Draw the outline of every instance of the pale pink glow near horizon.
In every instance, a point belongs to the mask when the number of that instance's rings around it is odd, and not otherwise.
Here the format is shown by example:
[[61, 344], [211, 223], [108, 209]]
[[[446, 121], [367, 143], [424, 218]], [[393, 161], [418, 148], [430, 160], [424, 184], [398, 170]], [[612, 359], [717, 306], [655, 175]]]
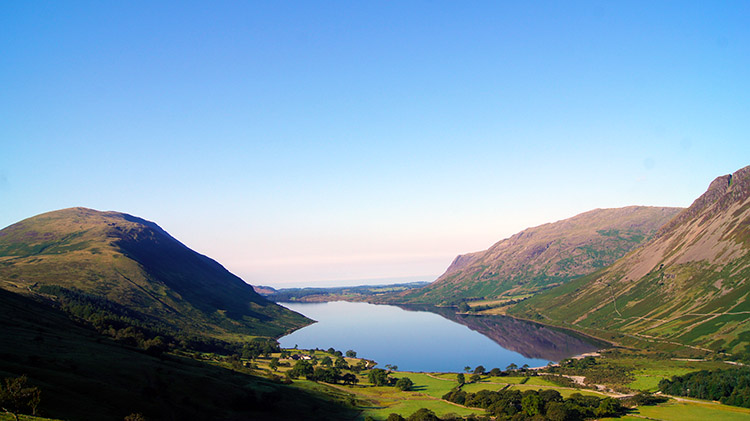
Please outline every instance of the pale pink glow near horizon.
[[458, 226], [445, 224], [432, 227], [416, 225], [409, 229], [385, 231], [379, 234], [369, 225], [359, 226], [357, 232], [321, 234], [319, 227], [306, 232], [301, 226], [294, 236], [276, 235], [252, 235], [247, 228], [238, 227], [233, 236], [218, 240], [215, 231], [211, 241], [191, 237], [188, 244], [212, 245], [209, 247], [199, 247], [199, 251], [215, 259], [249, 284], [282, 287], [353, 285], [371, 283], [396, 283], [414, 281], [433, 281], [444, 272], [457, 255], [484, 250], [493, 244], [526, 228], [571, 217], [580, 212], [546, 208], [528, 212], [524, 215], [516, 214], [514, 218], [495, 218], [490, 225], [485, 217], [467, 221]]

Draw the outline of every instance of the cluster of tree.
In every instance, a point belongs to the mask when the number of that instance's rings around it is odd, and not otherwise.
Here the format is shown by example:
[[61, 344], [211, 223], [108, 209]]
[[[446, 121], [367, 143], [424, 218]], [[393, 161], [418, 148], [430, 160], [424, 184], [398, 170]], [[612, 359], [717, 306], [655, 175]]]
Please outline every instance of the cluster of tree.
[[717, 400], [725, 404], [730, 405], [750, 408], [750, 368], [746, 367], [706, 371], [704, 370], [690, 373], [680, 376], [675, 376], [670, 380], [662, 380], [659, 384], [659, 388], [662, 392], [670, 395], [685, 396], [711, 400]]
[[529, 390], [522, 392], [518, 390], [506, 390], [494, 391], [484, 390], [474, 393], [468, 393], [457, 388], [444, 395], [443, 399], [466, 406], [483, 408], [499, 420], [511, 419], [515, 420], [536, 419], [540, 417], [551, 420], [582, 420], [597, 417], [615, 416], [622, 413], [623, 409], [620, 403], [615, 399], [607, 397], [602, 399], [594, 396], [586, 396], [576, 393], [565, 399], [554, 389], [540, 390]]
[[331, 356], [325, 356], [320, 362], [321, 365], [330, 367], [332, 366], [339, 369], [346, 370], [350, 369], [349, 365], [343, 357], [338, 357], [334, 360], [329, 357]]
[[248, 359], [255, 359], [261, 356], [270, 357], [271, 354], [281, 351], [279, 344], [274, 340], [263, 338], [253, 338], [251, 341], [243, 345], [241, 351], [241, 357]]
[[[395, 413], [391, 413], [386, 419], [386, 421], [444, 421], [451, 420], [457, 418], [440, 418], [432, 411], [426, 408], [420, 408], [407, 418]], [[367, 417], [365, 421], [370, 421]]]
[[346, 351], [345, 354], [338, 350], [332, 347], [331, 347], [326, 350], [321, 349], [319, 348], [315, 348], [315, 351], [324, 351], [328, 353], [338, 357], [342, 357], [344, 355], [349, 358], [356, 358], [357, 354], [357, 352], [351, 349]]
[[27, 385], [27, 378], [25, 375], [14, 378], [5, 378], [2, 384], [0, 384], [0, 410], [13, 414], [17, 420], [17, 414], [37, 415], [38, 410], [41, 399], [41, 392], [39, 388], [35, 387], [31, 387]]
[[259, 338], [245, 345], [223, 341], [218, 339], [191, 334], [175, 329], [163, 322], [129, 309], [119, 304], [104, 298], [73, 289], [69, 289], [53, 285], [42, 285], [36, 290], [40, 293], [54, 296], [59, 308], [72, 318], [86, 325], [124, 345], [139, 348], [152, 355], [159, 355], [170, 350], [181, 350], [191, 352], [215, 353], [221, 355], [239, 355], [245, 358], [254, 359], [261, 355], [280, 351], [276, 340]]
[[[477, 373], [473, 374], [469, 377], [468, 383], [476, 383], [480, 381], [481, 381], [481, 375]], [[466, 376], [462, 373], [458, 373], [457, 376], [457, 382], [461, 385], [467, 383]]]
[[559, 366], [563, 368], [568, 368], [578, 370], [582, 370], [597, 366], [597, 361], [595, 357], [591, 356], [586, 356], [586, 357], [578, 359], [573, 358], [560, 361]]
[[[498, 368], [492, 368], [488, 372], [484, 366], [480, 365], [473, 369], [468, 366], [464, 367], [464, 371], [467, 373], [473, 373], [469, 379], [468, 382], [478, 382], [483, 374], [492, 377], [517, 376], [520, 374], [527, 376], [534, 376], [539, 375], [533, 370], [529, 370], [529, 366], [526, 364], [519, 368], [516, 364], [512, 363], [506, 367], [506, 370], [502, 370]], [[457, 377], [458, 382], [462, 384], [467, 382], [463, 373], [459, 373]]]
[[43, 285], [38, 288], [38, 292], [55, 296], [58, 307], [73, 319], [89, 325], [99, 332], [108, 336], [123, 344], [143, 349], [158, 354], [170, 342], [177, 342], [168, 332], [168, 327], [159, 321], [151, 320], [145, 316], [107, 299], [73, 289], [69, 289], [53, 285]]
[[551, 374], [553, 375], [548, 375], [543, 378], [559, 386], [565, 387], [576, 388], [580, 386], [571, 378], [555, 374]]
[[373, 368], [368, 373], [368, 382], [376, 386], [394, 386], [403, 391], [408, 391], [412, 389], [414, 385], [413, 381], [407, 377], [398, 378], [390, 376], [391, 372], [378, 368]]
[[325, 367], [319, 366], [315, 367], [312, 362], [305, 360], [298, 360], [292, 368], [292, 369], [286, 372], [287, 376], [292, 379], [296, 379], [303, 376], [307, 379], [313, 381], [319, 381], [332, 384], [336, 384], [340, 382], [347, 384], [355, 384], [360, 381], [355, 374], [349, 373], [342, 374], [342, 369], [335, 367]]
[[623, 399], [622, 403], [628, 406], [634, 407], [641, 406], [649, 406], [656, 405], [668, 401], [668, 397], [654, 395], [647, 392], [640, 392], [633, 396]]
[[587, 382], [598, 384], [606, 383], [609, 384], [626, 384], [634, 380], [631, 368], [626, 367], [599, 360], [591, 356], [579, 359], [566, 359], [561, 361], [558, 366], [553, 366], [546, 369], [547, 373], [585, 376]]

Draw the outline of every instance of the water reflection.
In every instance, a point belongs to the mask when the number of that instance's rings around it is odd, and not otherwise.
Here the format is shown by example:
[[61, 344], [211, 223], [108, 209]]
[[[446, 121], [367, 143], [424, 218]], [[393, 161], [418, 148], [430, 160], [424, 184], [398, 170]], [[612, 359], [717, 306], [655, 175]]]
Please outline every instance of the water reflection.
[[489, 338], [502, 347], [519, 353], [528, 358], [556, 361], [576, 355], [595, 351], [606, 346], [607, 344], [575, 332], [546, 326], [505, 316], [456, 314], [454, 309], [429, 306], [400, 306], [408, 311], [427, 311], [432, 312], [452, 321], [463, 325]]

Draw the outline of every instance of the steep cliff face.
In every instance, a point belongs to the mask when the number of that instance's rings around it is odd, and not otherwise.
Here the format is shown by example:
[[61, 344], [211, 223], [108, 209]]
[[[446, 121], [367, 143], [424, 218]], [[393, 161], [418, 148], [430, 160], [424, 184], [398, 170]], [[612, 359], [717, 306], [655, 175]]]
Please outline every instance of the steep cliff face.
[[750, 305], [747, 300], [750, 288], [750, 168], [746, 167], [732, 174], [719, 177], [710, 184], [708, 190], [658, 232], [653, 239], [607, 268], [593, 275], [549, 291], [518, 305], [512, 310], [515, 314], [554, 322], [571, 324], [584, 328], [623, 332], [652, 340], [687, 344], [717, 350], [750, 351]]
[[0, 231], [0, 287], [16, 292], [33, 293], [43, 286], [74, 290], [100, 297], [184, 330], [205, 332], [218, 336], [235, 333], [254, 335], [277, 336], [310, 322], [300, 315], [268, 301], [256, 293], [253, 288], [215, 261], [192, 250], [175, 239], [153, 222], [118, 212], [101, 212], [84, 208], [72, 208], [47, 213], [24, 220]]
[[527, 229], [495, 244], [487, 250], [458, 256], [442, 276], [432, 284], [420, 290], [416, 290], [404, 296], [404, 301], [418, 303], [438, 303], [477, 298], [494, 298], [503, 295], [517, 295], [538, 291], [590, 273], [612, 263], [653, 235], [664, 224], [682, 210], [677, 208], [643, 207], [633, 206], [619, 209], [599, 209], [584, 213], [568, 219]]

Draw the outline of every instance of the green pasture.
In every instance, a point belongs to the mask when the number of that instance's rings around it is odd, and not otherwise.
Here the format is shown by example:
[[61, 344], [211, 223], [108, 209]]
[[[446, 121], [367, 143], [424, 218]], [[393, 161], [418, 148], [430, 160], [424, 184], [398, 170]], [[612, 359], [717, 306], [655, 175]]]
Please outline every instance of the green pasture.
[[750, 420], [750, 409], [736, 407], [712, 403], [680, 402], [673, 400], [668, 401], [668, 402], [654, 406], [645, 406], [639, 407], [634, 410], [633, 415], [638, 415], [652, 419], [666, 420], [693, 421], [717, 420], [726, 421], [743, 421]]

